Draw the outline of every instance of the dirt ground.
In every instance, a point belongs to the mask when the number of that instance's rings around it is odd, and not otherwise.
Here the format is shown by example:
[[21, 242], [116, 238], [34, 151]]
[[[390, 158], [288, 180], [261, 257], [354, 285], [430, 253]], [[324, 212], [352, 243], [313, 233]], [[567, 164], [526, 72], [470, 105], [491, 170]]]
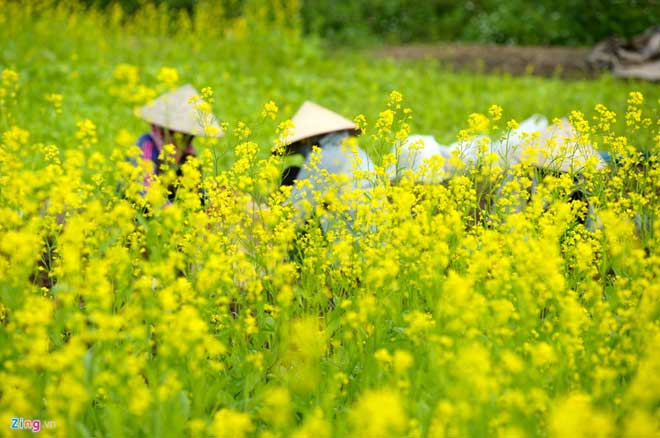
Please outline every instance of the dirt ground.
[[497, 73], [509, 73], [514, 75], [531, 74], [543, 76], [556, 76], [567, 79], [588, 78], [595, 77], [599, 73], [588, 65], [586, 58], [591, 49], [587, 48], [553, 47], [533, 46], [535, 47], [452, 43], [428, 44], [400, 46], [390, 46], [374, 50], [373, 54], [378, 57], [385, 57], [404, 60], [417, 60], [432, 59], [455, 68]]

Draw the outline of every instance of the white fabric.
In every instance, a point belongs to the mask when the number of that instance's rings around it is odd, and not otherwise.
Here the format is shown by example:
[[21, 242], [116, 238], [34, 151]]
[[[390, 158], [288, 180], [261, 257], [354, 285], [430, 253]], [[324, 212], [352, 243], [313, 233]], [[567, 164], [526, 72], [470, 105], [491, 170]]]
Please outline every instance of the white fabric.
[[[392, 166], [387, 169], [390, 178], [395, 179], [402, 171], [411, 170], [418, 176], [417, 181], [426, 183], [437, 182], [448, 178], [457, 170], [452, 167], [451, 162], [452, 157], [456, 157], [467, 165], [475, 163], [478, 159], [479, 143], [486, 136], [477, 136], [469, 142], [455, 142], [448, 146], [440, 144], [432, 135], [410, 135], [400, 148], [397, 166]], [[489, 148], [489, 153], [496, 153], [500, 158], [500, 164], [508, 163], [513, 164], [518, 163], [518, 155], [513, 152], [521, 145], [525, 136], [535, 132], [539, 132], [547, 129], [549, 125], [548, 121], [543, 115], [533, 115], [521, 123], [517, 129], [511, 131], [507, 139], [490, 141]], [[422, 171], [425, 163], [428, 164], [435, 157], [443, 157], [444, 165], [439, 174], [431, 175]], [[394, 146], [391, 152], [397, 154]]]
[[[314, 156], [314, 151], [307, 156], [304, 164], [299, 173], [290, 195], [290, 201], [298, 210], [302, 220], [310, 215], [312, 211], [306, 211], [302, 205], [304, 200], [309, 201], [311, 209], [316, 207], [316, 201], [313, 196], [314, 193], [326, 193], [331, 190], [335, 190], [339, 193], [352, 189], [366, 189], [372, 187], [372, 182], [366, 178], [360, 178], [355, 175], [356, 170], [372, 171], [374, 167], [372, 162], [364, 150], [356, 146], [356, 154], [352, 153], [354, 149], [342, 143], [349, 137], [349, 132], [343, 131], [328, 134], [320, 139], [320, 156], [315, 168], [311, 168], [311, 162]], [[322, 222], [323, 229], [327, 229], [327, 222]], [[328, 177], [324, 177], [324, 173], [328, 173]]]
[[[446, 163], [452, 156], [452, 149], [447, 146], [439, 144], [433, 136], [425, 135], [410, 135], [400, 149], [396, 165], [391, 166], [386, 170], [392, 181], [402, 174], [407, 170], [411, 170], [417, 175], [419, 180], [426, 183], [439, 182], [446, 178], [447, 168]], [[427, 173], [421, 174], [423, 166], [430, 163], [435, 157], [440, 157], [445, 161], [445, 165], [438, 175], [430, 175]], [[396, 149], [391, 151], [396, 154]]]

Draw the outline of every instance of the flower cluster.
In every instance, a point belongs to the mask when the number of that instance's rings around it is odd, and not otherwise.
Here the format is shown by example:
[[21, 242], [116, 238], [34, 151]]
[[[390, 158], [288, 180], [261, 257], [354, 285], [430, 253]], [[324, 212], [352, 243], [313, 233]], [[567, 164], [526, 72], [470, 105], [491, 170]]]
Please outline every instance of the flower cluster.
[[[282, 152], [291, 123], [284, 121], [270, 134], [275, 143], [262, 143], [252, 123], [225, 124], [222, 142], [195, 142], [199, 155], [179, 165], [172, 145], [164, 146], [160, 171], [145, 188], [143, 176], [154, 164], [141, 158], [128, 127], [75, 112], [76, 96], [39, 93], [30, 101], [28, 78], [8, 69], [2, 72], [0, 139], [0, 423], [13, 417], [53, 419], [57, 425], [53, 435], [121, 435], [133, 430], [142, 435], [262, 437], [398, 436], [653, 436], [659, 433], [658, 407], [660, 403], [660, 256], [660, 136], [657, 112], [638, 92], [622, 98], [625, 115], [598, 104], [592, 118], [577, 110], [569, 116], [576, 131], [570, 139], [549, 138], [552, 154], [512, 163], [493, 153], [492, 143], [505, 141], [520, 124], [503, 118], [504, 110], [496, 105], [468, 116], [459, 138], [475, 148], [472, 162], [455, 155], [445, 162], [428, 160], [421, 172], [436, 174], [449, 165], [456, 171], [426, 184], [413, 171], [390, 179], [389, 166], [399, 170], [400, 149], [415, 125], [401, 93], [391, 92], [386, 107], [374, 121], [360, 115], [355, 120], [365, 135], [345, 141], [348, 150], [395, 151], [361, 174], [369, 186], [349, 190], [350, 182], [319, 169], [320, 150], [312, 152], [309, 168], [318, 172], [308, 181], [296, 181], [294, 188], [309, 188], [299, 205], [292, 204], [292, 187], [280, 187]], [[110, 86], [98, 90], [137, 104], [154, 95], [152, 89], [141, 84], [138, 68], [124, 63], [108, 73]], [[613, 158], [607, 166], [541, 166], [537, 163], [581, 152], [587, 143], [609, 150]], [[30, 104], [56, 110], [63, 135], [53, 138], [40, 120], [26, 127], [16, 123], [18, 110]], [[209, 87], [194, 101], [202, 126], [212, 115], [215, 95]], [[256, 107], [259, 122], [271, 123], [281, 111], [272, 100]], [[156, 79], [169, 87], [180, 80], [176, 69], [163, 68]], [[520, 142], [539, 147], [539, 135], [531, 135]]]

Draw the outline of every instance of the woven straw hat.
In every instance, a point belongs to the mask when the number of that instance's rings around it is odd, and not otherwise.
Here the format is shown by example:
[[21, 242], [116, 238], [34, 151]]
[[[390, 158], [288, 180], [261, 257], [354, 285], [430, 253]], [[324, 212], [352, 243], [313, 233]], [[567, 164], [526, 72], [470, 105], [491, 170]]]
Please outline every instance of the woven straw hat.
[[193, 96], [200, 96], [197, 90], [189, 83], [175, 90], [159, 97], [152, 102], [138, 109], [137, 116], [150, 123], [175, 131], [197, 136], [210, 136], [210, 133], [205, 132], [204, 127], [211, 127], [215, 128], [213, 136], [220, 136], [224, 135], [216, 119], [213, 115], [204, 115], [189, 102]]
[[291, 144], [301, 140], [323, 134], [346, 130], [356, 130], [357, 126], [351, 121], [334, 112], [307, 100], [299, 109], [292, 119], [295, 127], [292, 131], [291, 135], [287, 138], [286, 143]]
[[582, 170], [586, 165], [588, 161], [595, 163], [595, 169], [599, 170], [605, 167], [606, 163], [595, 148], [587, 144], [577, 144], [575, 140], [576, 136], [576, 131], [566, 119], [561, 119], [561, 125], [553, 124], [541, 131], [538, 142], [521, 146], [517, 152], [518, 160], [528, 162], [537, 168], [553, 170], [565, 173]]

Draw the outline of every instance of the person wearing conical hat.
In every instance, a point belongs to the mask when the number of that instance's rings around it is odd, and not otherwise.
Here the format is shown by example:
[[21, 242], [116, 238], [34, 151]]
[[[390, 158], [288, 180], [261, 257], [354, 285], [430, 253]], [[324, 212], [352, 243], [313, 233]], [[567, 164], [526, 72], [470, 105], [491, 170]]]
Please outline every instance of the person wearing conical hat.
[[[313, 198], [312, 193], [321, 193], [340, 192], [350, 188], [361, 189], [369, 187], [370, 183], [367, 179], [355, 177], [355, 172], [359, 170], [369, 170], [374, 167], [366, 152], [357, 146], [350, 147], [345, 144], [348, 139], [359, 134], [359, 130], [353, 122], [330, 110], [307, 100], [299, 109], [292, 119], [294, 128], [286, 140], [286, 154], [301, 154], [305, 162], [302, 167], [292, 166], [286, 169], [282, 176], [282, 185], [293, 185], [290, 199], [294, 205], [298, 207], [302, 217], [310, 216], [311, 212], [301, 206], [304, 200], [311, 201]], [[314, 146], [319, 148], [318, 160], [312, 163]], [[310, 184], [293, 184], [297, 181], [306, 181]], [[311, 202], [310, 208], [314, 209], [314, 202]], [[327, 229], [327, 221], [322, 226]]]
[[542, 124], [538, 129], [539, 135], [538, 142], [524, 142], [517, 151], [517, 159], [522, 162], [526, 162], [539, 169], [559, 173], [580, 173], [587, 168], [591, 167], [595, 170], [601, 170], [606, 166], [607, 154], [597, 150], [589, 144], [583, 144], [578, 138], [578, 133], [566, 118], [562, 118], [555, 123], [549, 124], [543, 116], [538, 116]]
[[577, 131], [565, 117], [550, 124], [543, 116], [538, 116], [543, 124], [538, 131], [539, 135], [537, 140], [523, 141], [516, 154], [518, 161], [530, 165], [538, 171], [532, 176], [532, 186], [530, 190], [530, 195], [534, 195], [538, 184], [546, 175], [570, 174], [574, 185], [568, 196], [569, 202], [578, 201], [585, 202], [587, 206], [587, 215], [578, 217], [577, 221], [590, 227], [594, 224], [594, 207], [589, 201], [589, 193], [584, 184], [584, 175], [591, 171], [600, 171], [604, 169], [610, 160], [609, 154], [598, 150], [588, 143], [584, 142]]
[[[488, 142], [488, 153], [497, 155], [496, 164], [503, 169], [509, 169], [514, 165], [524, 163], [537, 170], [531, 176], [532, 185], [530, 195], [534, 194], [540, 179], [545, 175], [572, 174], [574, 187], [569, 196], [569, 200], [586, 200], [588, 197], [581, 184], [585, 170], [602, 170], [609, 160], [608, 154], [597, 150], [590, 145], [580, 141], [574, 128], [565, 118], [554, 124], [549, 123], [546, 117], [536, 114], [522, 121], [518, 127], [508, 132], [505, 139], [494, 139]], [[393, 147], [392, 152], [397, 154], [398, 162], [386, 169], [392, 181], [396, 183], [407, 170], [417, 183], [439, 184], [470, 167], [477, 165], [482, 158], [480, 143], [484, 136], [478, 136], [467, 142], [463, 141], [445, 145], [438, 143], [434, 137], [426, 135], [411, 135], [397, 150], [398, 144]], [[479, 189], [490, 193], [499, 193], [504, 185], [512, 178], [512, 173], [506, 173], [504, 182], [500, 182], [498, 187], [487, 184]], [[493, 204], [482, 203], [475, 212], [475, 218], [480, 214], [480, 210], [490, 208]], [[516, 209], [525, 207], [522, 202]]]
[[[223, 133], [217, 121], [213, 115], [196, 107], [197, 103], [201, 102], [200, 95], [192, 85], [186, 84], [179, 88], [163, 95], [137, 110], [137, 116], [150, 124], [150, 132], [144, 134], [138, 139], [137, 144], [142, 151], [141, 159], [153, 162], [153, 173], [157, 175], [160, 171], [163, 147], [169, 144], [175, 145], [175, 162], [179, 167], [176, 172], [180, 176], [181, 172], [180, 167], [188, 158], [195, 155], [192, 143], [196, 136], [222, 136]], [[145, 175], [144, 180], [145, 189], [150, 185], [150, 175]]]
[[[329, 154], [335, 154], [336, 148], [346, 139], [359, 133], [357, 126], [350, 120], [330, 110], [310, 101], [305, 101], [292, 118], [294, 128], [286, 139], [286, 155], [292, 155], [301, 154], [305, 162], [309, 160], [313, 147], [317, 146], [323, 149], [329, 148]], [[282, 179], [282, 185], [291, 185], [298, 177], [301, 168], [296, 166], [285, 169]], [[338, 171], [339, 161], [337, 164], [331, 173]]]
[[[604, 168], [609, 156], [587, 144], [577, 144], [575, 130], [566, 119], [561, 119], [559, 124], [550, 124], [544, 116], [534, 115], [521, 122], [519, 126], [508, 133], [506, 140], [493, 140], [489, 142], [489, 152], [497, 154], [499, 166], [506, 167], [523, 162], [543, 171], [553, 171], [559, 173], [579, 173], [592, 164], [597, 171]], [[474, 165], [479, 159], [479, 142], [485, 136], [478, 136], [469, 142], [455, 142], [448, 146], [438, 143], [434, 137], [426, 135], [410, 135], [398, 151], [399, 163], [387, 169], [392, 179], [396, 176], [395, 171], [410, 170], [414, 172], [420, 182], [440, 182], [454, 174], [456, 170], [450, 160], [454, 156], [462, 161], [465, 166]], [[436, 157], [442, 157], [443, 165], [436, 174], [430, 175], [423, 172], [426, 163]], [[396, 153], [396, 145], [391, 152]], [[536, 132], [538, 137], [533, 137]]]

